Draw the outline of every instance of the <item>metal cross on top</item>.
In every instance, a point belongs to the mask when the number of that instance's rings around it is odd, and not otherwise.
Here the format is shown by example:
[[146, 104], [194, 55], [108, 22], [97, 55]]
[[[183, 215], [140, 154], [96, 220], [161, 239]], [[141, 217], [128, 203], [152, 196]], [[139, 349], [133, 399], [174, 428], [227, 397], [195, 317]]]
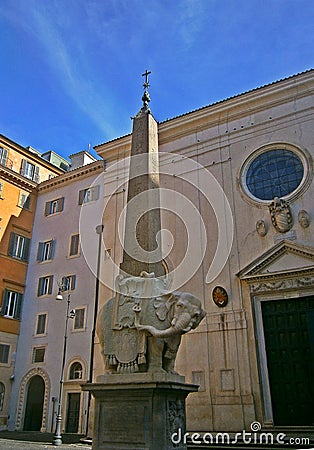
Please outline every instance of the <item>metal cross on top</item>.
[[145, 76], [145, 82], [143, 84], [144, 89], [148, 89], [148, 87], [150, 87], [149, 81], [148, 78], [149, 74], [151, 74], [151, 71], [149, 71], [146, 69], [145, 73], [142, 74], [142, 76]]

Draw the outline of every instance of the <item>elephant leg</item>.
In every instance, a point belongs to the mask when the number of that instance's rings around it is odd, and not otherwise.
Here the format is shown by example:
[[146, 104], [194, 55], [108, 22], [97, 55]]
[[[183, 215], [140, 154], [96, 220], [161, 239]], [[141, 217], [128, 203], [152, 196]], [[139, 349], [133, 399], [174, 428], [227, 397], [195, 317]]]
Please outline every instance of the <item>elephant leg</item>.
[[175, 364], [175, 360], [177, 353], [181, 340], [181, 335], [176, 335], [178, 336], [174, 336], [170, 339], [166, 339], [166, 351], [164, 352], [163, 359], [163, 368], [169, 373], [177, 374], [177, 373], [174, 369]]
[[147, 338], [148, 352], [148, 372], [165, 372], [163, 368], [162, 367], [162, 363], [164, 344], [164, 339], [156, 338], [152, 336], [151, 336]]

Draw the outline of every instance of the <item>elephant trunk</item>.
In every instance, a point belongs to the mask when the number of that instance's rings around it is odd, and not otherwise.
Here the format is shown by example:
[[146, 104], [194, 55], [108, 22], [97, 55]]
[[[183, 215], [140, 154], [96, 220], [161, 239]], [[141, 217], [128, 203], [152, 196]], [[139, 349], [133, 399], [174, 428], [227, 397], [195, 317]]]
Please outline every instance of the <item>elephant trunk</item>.
[[172, 326], [164, 330], [160, 330], [152, 326], [148, 325], [138, 325], [135, 327], [139, 330], [147, 331], [148, 332], [155, 337], [160, 338], [164, 338], [183, 334], [191, 329], [190, 321], [191, 323], [191, 317], [189, 313], [182, 313], [178, 319], [173, 321], [174, 323]]

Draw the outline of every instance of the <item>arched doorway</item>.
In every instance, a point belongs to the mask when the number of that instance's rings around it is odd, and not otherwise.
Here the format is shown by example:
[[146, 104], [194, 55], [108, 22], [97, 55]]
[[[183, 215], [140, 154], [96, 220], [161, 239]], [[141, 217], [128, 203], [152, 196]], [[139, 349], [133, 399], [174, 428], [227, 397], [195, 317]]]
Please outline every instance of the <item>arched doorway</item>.
[[28, 386], [25, 413], [24, 425], [23, 429], [27, 431], [41, 431], [43, 412], [44, 398], [45, 388], [45, 384], [43, 378], [38, 375], [34, 375], [30, 380]]

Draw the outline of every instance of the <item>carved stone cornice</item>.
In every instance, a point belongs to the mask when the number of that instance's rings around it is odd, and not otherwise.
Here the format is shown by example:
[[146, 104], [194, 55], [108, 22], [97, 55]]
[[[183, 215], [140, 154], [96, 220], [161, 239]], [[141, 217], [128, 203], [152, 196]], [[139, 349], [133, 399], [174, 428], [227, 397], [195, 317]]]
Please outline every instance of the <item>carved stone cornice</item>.
[[[263, 270], [270, 266], [282, 256], [287, 253], [294, 254], [305, 258], [309, 260], [309, 266], [314, 266], [314, 252], [313, 248], [305, 246], [301, 246], [295, 243], [286, 240], [282, 240], [273, 247], [267, 251], [261, 256], [248, 265], [240, 271], [237, 275], [240, 279], [248, 280], [254, 276], [260, 277], [268, 276], [272, 276], [275, 274], [262, 273]], [[288, 272], [291, 274], [291, 271]]]
[[249, 278], [245, 280], [249, 285], [250, 291], [252, 293], [257, 293], [273, 291], [282, 291], [296, 289], [302, 289], [310, 287], [314, 287], [314, 268], [310, 268], [308, 269], [298, 270], [294, 272], [282, 273]]
[[17, 187], [25, 190], [29, 192], [31, 192], [36, 189], [37, 183], [33, 181], [26, 178], [18, 173], [7, 167], [3, 166], [0, 165], [0, 174], [3, 179], [7, 181], [11, 184], [16, 186]]
[[250, 285], [250, 292], [255, 294], [273, 291], [285, 291], [295, 289], [302, 289], [312, 287], [314, 287], [314, 274], [310, 276], [306, 276], [299, 278], [291, 278], [275, 280], [271, 281], [271, 280], [267, 281], [265, 280], [261, 282], [255, 282]]
[[[304, 289], [310, 287], [314, 287], [314, 252], [313, 248], [303, 246], [287, 241], [281, 241], [243, 269], [236, 275], [249, 285], [250, 292], [255, 294], [264, 292], [275, 291], [280, 291], [296, 289]], [[273, 265], [277, 263], [279, 259], [287, 254], [294, 255], [303, 258], [304, 262], [302, 266], [285, 268], [274, 270]]]
[[71, 171], [51, 179], [43, 182], [39, 184], [38, 189], [39, 192], [47, 191], [68, 183], [80, 178], [84, 178], [89, 176], [93, 173], [101, 173], [104, 169], [104, 161], [102, 160], [87, 165]]

